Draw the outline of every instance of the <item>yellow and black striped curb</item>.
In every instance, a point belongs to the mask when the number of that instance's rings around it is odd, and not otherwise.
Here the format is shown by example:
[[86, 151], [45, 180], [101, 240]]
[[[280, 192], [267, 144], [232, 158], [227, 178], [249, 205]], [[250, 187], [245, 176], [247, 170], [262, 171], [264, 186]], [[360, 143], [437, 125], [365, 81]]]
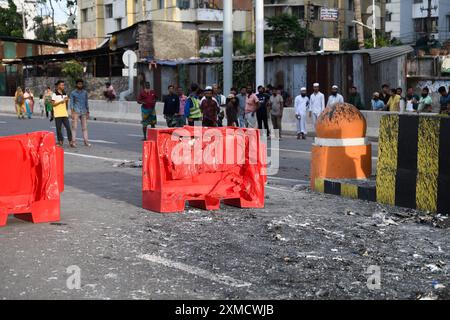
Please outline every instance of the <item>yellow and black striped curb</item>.
[[450, 186], [450, 118], [441, 116], [391, 115], [386, 115], [381, 118], [379, 144], [379, 151], [377, 169], [377, 201], [386, 204], [446, 214], [450, 214], [450, 198], [448, 194]]
[[376, 186], [359, 186], [355, 184], [330, 179], [316, 178], [315, 181], [315, 191], [322, 193], [340, 196], [347, 198], [354, 199], [358, 199], [368, 201], [376, 202]]
[[445, 116], [409, 115], [392, 114], [383, 116], [380, 123], [379, 147], [376, 180], [376, 186], [362, 186], [337, 180], [322, 178], [315, 179], [315, 191], [355, 199], [368, 200], [390, 205], [450, 215], [450, 196], [449, 192], [450, 186], [450, 118]]

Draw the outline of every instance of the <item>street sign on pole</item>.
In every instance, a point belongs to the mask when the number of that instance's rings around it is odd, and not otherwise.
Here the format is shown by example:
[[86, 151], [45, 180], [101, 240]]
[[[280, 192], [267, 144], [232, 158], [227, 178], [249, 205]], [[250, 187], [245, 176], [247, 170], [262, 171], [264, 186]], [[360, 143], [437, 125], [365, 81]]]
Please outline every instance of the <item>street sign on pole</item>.
[[135, 52], [131, 50], [128, 50], [124, 52], [122, 59], [125, 66], [130, 67], [134, 67], [134, 65], [137, 61], [137, 56]]
[[[128, 77], [130, 73], [129, 70], [131, 69], [127, 68], [123, 68], [125, 69], [122, 69], [122, 76], [124, 77]], [[131, 72], [131, 76], [134, 77], [138, 76], [137, 75], [137, 69], [135, 68], [133, 68]]]

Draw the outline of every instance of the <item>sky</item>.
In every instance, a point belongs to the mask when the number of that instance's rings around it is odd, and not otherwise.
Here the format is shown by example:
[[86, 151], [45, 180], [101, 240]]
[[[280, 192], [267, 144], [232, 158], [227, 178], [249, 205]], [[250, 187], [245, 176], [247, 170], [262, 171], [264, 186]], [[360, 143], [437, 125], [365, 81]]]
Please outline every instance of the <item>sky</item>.
[[[62, 0], [60, 1], [54, 2], [55, 4], [55, 17], [56, 23], [66, 23], [68, 18], [66, 6], [67, 6], [67, 4], [66, 0]], [[43, 14], [46, 14], [46, 12], [47, 11], [43, 10]], [[40, 14], [40, 8], [38, 11], [38, 14]]]
[[65, 10], [63, 10], [63, 8], [65, 9], [67, 5], [66, 0], [62, 0], [60, 4], [57, 7], [55, 11], [55, 20], [59, 23], [64, 23], [66, 22], [68, 17]]

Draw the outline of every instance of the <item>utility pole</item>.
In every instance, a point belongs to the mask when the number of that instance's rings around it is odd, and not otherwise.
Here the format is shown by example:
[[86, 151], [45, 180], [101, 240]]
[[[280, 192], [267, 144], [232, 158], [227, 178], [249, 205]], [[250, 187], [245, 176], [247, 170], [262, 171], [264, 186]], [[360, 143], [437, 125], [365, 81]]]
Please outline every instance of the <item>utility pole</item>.
[[256, 41], [256, 81], [255, 83], [257, 88], [260, 85], [264, 85], [265, 80], [264, 69], [264, 0], [255, 0], [255, 19]]
[[232, 59], [233, 53], [233, 25], [232, 21], [233, 17], [233, 1], [224, 1], [223, 12], [224, 10], [223, 29], [223, 85], [224, 93], [227, 94], [230, 92], [232, 86], [233, 78], [233, 63]]
[[376, 48], [377, 44], [376, 43], [376, 15], [375, 0], [373, 0], [372, 5], [373, 13], [372, 20], [372, 34], [373, 44], [373, 48]]
[[430, 38], [431, 33], [433, 32], [432, 23], [432, 10], [436, 10], [439, 8], [435, 5], [436, 6], [432, 7], [432, 0], [428, 0], [428, 4], [427, 8], [423, 8], [423, 7], [420, 8], [421, 12], [426, 11], [427, 11], [427, 16], [425, 24], [425, 31], [428, 37]]
[[364, 48], [364, 32], [362, 24], [362, 19], [361, 4], [361, 0], [354, 0], [355, 12], [355, 19], [360, 23], [356, 24], [358, 43], [360, 49]]
[[305, 15], [306, 15], [305, 23], [306, 21], [305, 28], [306, 26], [305, 45], [305, 51], [309, 51], [311, 50], [310, 46], [310, 42], [309, 31], [311, 21], [313, 17], [313, 13], [314, 7], [309, 0], [307, 3]]
[[432, 24], [431, 19], [432, 15], [431, 10], [432, 10], [431, 6], [432, 2], [431, 0], [428, 0], [427, 15], [426, 30], [429, 37], [432, 31]]
[[23, 1], [22, 3], [21, 1], [22, 9], [22, 16], [23, 32], [23, 37], [25, 40], [26, 36], [26, 29], [25, 12], [25, 1]]

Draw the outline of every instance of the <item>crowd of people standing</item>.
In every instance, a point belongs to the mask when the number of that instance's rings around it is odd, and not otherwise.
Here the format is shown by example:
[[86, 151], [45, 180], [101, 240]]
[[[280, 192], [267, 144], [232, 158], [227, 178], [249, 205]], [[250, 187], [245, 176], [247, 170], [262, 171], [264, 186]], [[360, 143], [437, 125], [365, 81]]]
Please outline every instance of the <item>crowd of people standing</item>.
[[[404, 96], [402, 88], [392, 88], [388, 85], [384, 84], [381, 89], [381, 92], [374, 92], [371, 102], [372, 110], [377, 111], [405, 112], [428, 113], [434, 112], [433, 100], [430, 94], [430, 91], [428, 87], [421, 89], [420, 95], [415, 93], [414, 88], [410, 87], [407, 90]], [[438, 89], [438, 93], [440, 94], [439, 107], [439, 112], [449, 114], [450, 112], [450, 88], [446, 88], [443, 86]]]
[[[65, 128], [70, 147], [76, 148], [76, 135], [78, 124], [80, 121], [82, 129], [84, 145], [90, 147], [91, 145], [88, 139], [88, 133], [87, 124], [89, 117], [89, 103], [87, 91], [84, 88], [84, 81], [78, 78], [75, 89], [71, 91], [70, 96], [65, 93], [65, 83], [62, 79], [56, 82], [54, 92], [49, 86], [39, 97], [38, 104], [41, 117], [45, 116], [51, 121], [55, 121], [57, 140], [58, 145], [63, 146], [64, 142], [63, 127]], [[19, 86], [15, 94], [15, 108], [18, 119], [32, 118], [35, 102], [34, 96], [30, 89], [27, 88], [24, 93]], [[69, 118], [69, 109], [70, 114], [71, 124]]]
[[[164, 105], [163, 113], [167, 127], [181, 127], [185, 125], [211, 127], [232, 126], [246, 128], [257, 128], [266, 130], [267, 136], [271, 137], [269, 126], [270, 120], [276, 138], [282, 139], [282, 119], [285, 108], [293, 106], [297, 131], [297, 139], [306, 139], [308, 133], [306, 123], [309, 116], [314, 127], [319, 116], [326, 107], [345, 102], [343, 95], [339, 93], [339, 88], [336, 84], [331, 87], [331, 92], [327, 100], [318, 83], [314, 83], [312, 93], [308, 94], [306, 87], [302, 87], [298, 95], [293, 100], [283, 86], [274, 87], [270, 85], [258, 87], [256, 91], [250, 84], [239, 89], [233, 87], [227, 96], [223, 95], [220, 87], [216, 84], [201, 89], [198, 84], [192, 84], [187, 95], [181, 86], [168, 85], [167, 92], [161, 99]], [[74, 90], [67, 96], [64, 81], [60, 80], [56, 83], [54, 92], [49, 86], [39, 97], [38, 103], [41, 115], [55, 121], [58, 144], [62, 146], [65, 140], [61, 130], [65, 127], [70, 147], [76, 147], [76, 133], [79, 122], [81, 125], [84, 144], [91, 147], [88, 137], [89, 103], [88, 94], [84, 87], [84, 80], [78, 79]], [[401, 88], [392, 89], [387, 85], [383, 85], [380, 92], [375, 92], [371, 101], [372, 110], [377, 111], [408, 112], [433, 112], [432, 99], [428, 88], [423, 88], [420, 96], [416, 95], [413, 88], [408, 88], [405, 96]], [[141, 108], [143, 139], [147, 140], [147, 127], [155, 128], [157, 123], [156, 103], [160, 99], [147, 81], [136, 99]], [[24, 91], [18, 87], [15, 96], [15, 109], [19, 119], [32, 118], [35, 104], [34, 95], [28, 87]], [[366, 108], [357, 87], [351, 86], [347, 102], [362, 110]], [[450, 113], [450, 92], [444, 87], [439, 88], [441, 113]], [[107, 82], [104, 95], [109, 103], [117, 97], [111, 84]]]

